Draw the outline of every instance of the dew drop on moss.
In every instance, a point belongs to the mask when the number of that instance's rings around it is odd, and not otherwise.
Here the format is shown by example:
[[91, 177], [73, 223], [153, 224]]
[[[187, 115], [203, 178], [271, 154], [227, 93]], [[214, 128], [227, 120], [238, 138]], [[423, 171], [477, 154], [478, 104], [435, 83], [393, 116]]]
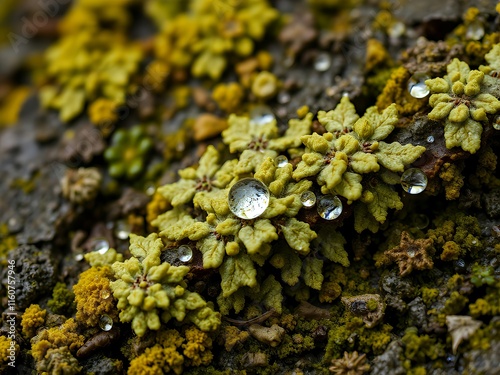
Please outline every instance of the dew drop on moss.
[[178, 258], [181, 262], [186, 263], [190, 262], [193, 257], [193, 253], [191, 248], [189, 246], [185, 245], [181, 245], [177, 250], [178, 256]]
[[497, 115], [494, 120], [493, 123], [493, 128], [496, 130], [500, 130], [500, 115]]
[[269, 192], [266, 186], [259, 180], [252, 178], [244, 178], [233, 185], [229, 192], [228, 199], [229, 207], [232, 213], [239, 218], [248, 220], [256, 218], [262, 214], [268, 208], [270, 197]]
[[114, 231], [115, 236], [119, 239], [124, 240], [128, 239], [130, 232], [130, 227], [125, 221], [121, 220], [116, 222], [115, 226]]
[[431, 77], [421, 72], [417, 72], [411, 76], [408, 82], [408, 90], [411, 96], [415, 98], [420, 99], [425, 97], [430, 93], [429, 87], [424, 82]]
[[110, 331], [113, 325], [113, 321], [110, 316], [109, 316], [105, 314], [101, 316], [99, 320], [99, 324], [100, 328], [104, 331]]
[[315, 57], [314, 66], [315, 70], [322, 72], [326, 71], [330, 68], [331, 64], [331, 58], [329, 54], [324, 52], [319, 54], [318, 54], [316, 58]]
[[258, 105], [254, 107], [253, 107], [250, 112], [250, 120], [253, 124], [258, 125], [264, 125], [268, 123], [269, 123], [275, 119], [275, 116], [270, 107], [263, 105]]
[[288, 158], [287, 157], [283, 155], [280, 155], [275, 158], [275, 162], [278, 167], [281, 168], [286, 166], [288, 162]]
[[304, 207], [311, 207], [315, 205], [316, 203], [316, 195], [311, 191], [306, 191], [302, 193], [300, 197], [301, 202]]
[[111, 294], [109, 290], [107, 289], [102, 289], [100, 292], [100, 297], [101, 299], [105, 299], [109, 298]]
[[317, 198], [317, 211], [320, 216], [326, 220], [333, 220], [337, 218], [341, 215], [343, 209], [343, 205], [340, 199], [336, 196], [329, 195], [325, 195]]
[[401, 176], [401, 185], [406, 192], [410, 194], [418, 194], [422, 192], [426, 189], [427, 183], [427, 177], [425, 173], [421, 170], [417, 168], [410, 168], [404, 172]]
[[110, 248], [110, 246], [107, 240], [103, 239], [96, 239], [93, 244], [93, 251], [98, 252], [101, 254], [105, 254]]
[[475, 41], [479, 40], [484, 36], [485, 32], [484, 28], [481, 22], [477, 20], [473, 21], [467, 26], [465, 35], [466, 39], [471, 40], [475, 40]]

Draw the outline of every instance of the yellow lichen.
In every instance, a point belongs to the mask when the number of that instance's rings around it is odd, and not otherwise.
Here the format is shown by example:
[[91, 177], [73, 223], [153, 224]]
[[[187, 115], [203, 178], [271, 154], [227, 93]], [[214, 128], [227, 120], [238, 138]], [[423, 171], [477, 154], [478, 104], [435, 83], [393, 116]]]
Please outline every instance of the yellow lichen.
[[32, 338], [35, 334], [37, 329], [44, 324], [47, 311], [43, 309], [37, 304], [32, 304], [27, 308], [23, 314], [21, 323], [22, 327], [22, 333], [28, 338]]
[[227, 113], [236, 113], [241, 104], [241, 102], [244, 96], [244, 91], [240, 84], [232, 82], [227, 84], [221, 83], [216, 86], [213, 91], [212, 96], [215, 101], [221, 109]]
[[75, 295], [75, 299], [77, 307], [76, 320], [88, 326], [92, 327], [97, 325], [101, 316], [105, 314], [111, 317], [116, 322], [118, 317], [118, 312], [116, 308], [116, 303], [113, 297], [110, 286], [110, 279], [113, 275], [110, 266], [104, 266], [102, 267], [92, 267], [80, 274], [79, 281], [73, 288]]
[[46, 355], [48, 350], [51, 349], [66, 347], [74, 354], [83, 344], [85, 339], [83, 335], [78, 334], [78, 326], [74, 319], [70, 318], [60, 326], [56, 326], [49, 329], [46, 329], [37, 334], [31, 341], [32, 344], [31, 351], [33, 358], [37, 361], [41, 361]]

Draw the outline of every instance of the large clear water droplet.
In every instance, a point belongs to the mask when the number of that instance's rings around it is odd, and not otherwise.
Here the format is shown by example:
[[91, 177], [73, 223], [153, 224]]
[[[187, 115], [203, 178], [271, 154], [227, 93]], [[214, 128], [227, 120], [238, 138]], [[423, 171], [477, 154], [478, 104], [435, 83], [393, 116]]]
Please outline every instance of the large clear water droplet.
[[319, 215], [323, 218], [327, 220], [333, 220], [337, 218], [341, 215], [343, 208], [342, 202], [337, 196], [329, 195], [325, 195], [317, 198], [317, 211]]
[[99, 320], [99, 324], [100, 328], [104, 331], [110, 331], [113, 326], [113, 321], [110, 316], [109, 316], [105, 314], [101, 316]]
[[330, 68], [331, 64], [331, 58], [329, 54], [324, 52], [322, 52], [316, 56], [314, 63], [314, 67], [316, 71], [322, 72], [326, 71]]
[[259, 180], [252, 178], [244, 178], [233, 185], [229, 191], [228, 200], [230, 210], [233, 214], [242, 219], [246, 219], [248, 220], [256, 218], [262, 214], [268, 208], [270, 197], [269, 192], [266, 186]]
[[193, 253], [192, 248], [186, 245], [181, 245], [177, 250], [179, 260], [184, 263], [190, 262], [193, 257]]
[[250, 122], [256, 125], [264, 125], [271, 122], [275, 119], [275, 116], [270, 107], [263, 105], [257, 105], [252, 108], [250, 112]]
[[311, 191], [306, 191], [302, 193], [300, 197], [301, 202], [304, 207], [311, 207], [315, 205], [316, 203], [316, 195]]
[[280, 155], [276, 157], [275, 160], [276, 165], [280, 168], [285, 167], [288, 163], [288, 159], [287, 157], [283, 155]]
[[93, 251], [98, 252], [101, 254], [105, 254], [110, 248], [110, 246], [107, 240], [105, 239], [96, 239], [93, 244], [93, 248], [92, 246]]
[[127, 222], [123, 220], [120, 220], [115, 223], [114, 229], [114, 233], [117, 238], [123, 240], [125, 240], [129, 238], [130, 231], [130, 227]]
[[410, 168], [405, 171], [401, 176], [401, 185], [406, 192], [410, 194], [418, 194], [422, 192], [426, 189], [427, 183], [427, 177], [425, 173], [421, 170], [417, 168]]
[[411, 96], [418, 99], [426, 97], [430, 93], [429, 87], [424, 82], [431, 77], [421, 72], [417, 72], [411, 76], [408, 82], [408, 90]]
[[466, 39], [473, 40], [479, 40], [484, 36], [485, 32], [483, 25], [480, 21], [476, 20], [474, 20], [467, 26], [465, 35]]

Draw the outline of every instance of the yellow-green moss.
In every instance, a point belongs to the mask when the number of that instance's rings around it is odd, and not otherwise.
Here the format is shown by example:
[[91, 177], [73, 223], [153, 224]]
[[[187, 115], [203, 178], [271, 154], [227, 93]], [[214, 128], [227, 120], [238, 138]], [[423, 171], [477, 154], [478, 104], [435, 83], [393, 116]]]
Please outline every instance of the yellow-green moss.
[[37, 304], [32, 304], [27, 308], [23, 314], [21, 323], [22, 327], [22, 331], [24, 335], [28, 338], [34, 337], [36, 330], [44, 324], [47, 312], [47, 311], [43, 309]]

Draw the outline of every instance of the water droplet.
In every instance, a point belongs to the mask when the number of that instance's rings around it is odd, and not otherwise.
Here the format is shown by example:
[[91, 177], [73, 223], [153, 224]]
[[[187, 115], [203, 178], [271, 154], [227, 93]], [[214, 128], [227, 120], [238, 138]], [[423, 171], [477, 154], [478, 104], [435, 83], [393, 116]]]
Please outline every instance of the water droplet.
[[316, 203], [316, 195], [311, 191], [306, 191], [302, 193], [300, 197], [301, 202], [304, 207], [311, 207], [315, 205]]
[[337, 196], [329, 195], [325, 195], [318, 198], [317, 203], [317, 211], [319, 215], [323, 218], [327, 220], [333, 220], [337, 218], [341, 215], [343, 209], [343, 205], [341, 201]]
[[413, 218], [414, 226], [419, 229], [425, 229], [429, 224], [429, 218], [424, 214], [415, 214]]
[[393, 23], [388, 30], [388, 33], [389, 37], [394, 38], [398, 38], [404, 35], [406, 28], [404, 23], [398, 21], [398, 22]]
[[276, 165], [280, 168], [284, 167], [288, 164], [288, 160], [286, 156], [282, 155], [280, 155], [276, 157], [275, 160]]
[[114, 233], [117, 238], [123, 240], [125, 240], [129, 238], [130, 230], [130, 228], [127, 222], [123, 220], [120, 220], [115, 223], [114, 229]]
[[261, 215], [268, 207], [270, 198], [268, 188], [260, 181], [253, 178], [244, 178], [233, 185], [229, 191], [228, 200], [230, 210], [233, 214], [242, 219], [253, 219]]
[[408, 82], [408, 90], [411, 96], [418, 99], [426, 97], [430, 93], [429, 87], [424, 82], [431, 77], [421, 72], [417, 72], [411, 76]]
[[500, 115], [497, 115], [494, 120], [493, 124], [493, 128], [496, 130], [500, 130]]
[[93, 251], [98, 252], [101, 254], [105, 254], [110, 248], [110, 246], [107, 240], [103, 239], [96, 239], [94, 242], [93, 247]]
[[181, 245], [177, 250], [179, 260], [184, 263], [190, 262], [193, 257], [193, 252], [191, 248], [189, 246], [185, 245]]
[[23, 228], [23, 224], [21, 220], [17, 217], [11, 217], [7, 222], [9, 233], [13, 234], [19, 232]]
[[290, 94], [287, 92], [285, 91], [281, 91], [283, 92], [279, 92], [277, 96], [277, 101], [281, 104], [285, 104], [289, 102], [290, 102], [291, 98]]
[[150, 182], [146, 183], [144, 188], [145, 192], [148, 196], [153, 196], [156, 190], [156, 187], [154, 183]]
[[104, 331], [110, 331], [113, 325], [113, 321], [110, 316], [106, 315], [102, 315], [99, 320], [99, 324], [100, 328]]
[[418, 194], [425, 190], [427, 185], [427, 177], [425, 173], [421, 170], [417, 168], [410, 168], [404, 172], [401, 176], [401, 185], [406, 192], [410, 194]]
[[470, 242], [474, 245], [478, 244], [477, 243], [477, 239], [476, 241], [475, 239]]
[[342, 97], [348, 97], [349, 99], [349, 92], [344, 91], [343, 93], [342, 91]]
[[431, 135], [427, 137], [427, 142], [429, 143], [433, 143], [435, 139], [433, 139], [435, 138]]
[[100, 291], [100, 297], [101, 299], [105, 299], [109, 298], [111, 294], [109, 290], [108, 289], [104, 289]]
[[75, 260], [75, 261], [79, 262], [83, 260], [84, 259], [84, 255], [82, 254], [76, 254], [74, 258]]
[[258, 125], [264, 125], [268, 123], [269, 123], [275, 119], [275, 116], [270, 107], [263, 105], [258, 105], [254, 107], [253, 107], [251, 111], [250, 112], [250, 120], [253, 124]]
[[331, 64], [331, 58], [329, 54], [324, 52], [323, 52], [319, 54], [318, 54], [316, 58], [315, 57], [314, 66], [315, 70], [322, 72], [326, 71], [330, 68]]
[[408, 256], [411, 258], [412, 258], [416, 255], [416, 251], [413, 249], [409, 249], [407, 252]]
[[481, 22], [477, 20], [475, 20], [470, 23], [466, 29], [466, 33], [465, 35], [466, 39], [473, 40], [479, 40], [484, 36], [485, 32], [484, 28]]

